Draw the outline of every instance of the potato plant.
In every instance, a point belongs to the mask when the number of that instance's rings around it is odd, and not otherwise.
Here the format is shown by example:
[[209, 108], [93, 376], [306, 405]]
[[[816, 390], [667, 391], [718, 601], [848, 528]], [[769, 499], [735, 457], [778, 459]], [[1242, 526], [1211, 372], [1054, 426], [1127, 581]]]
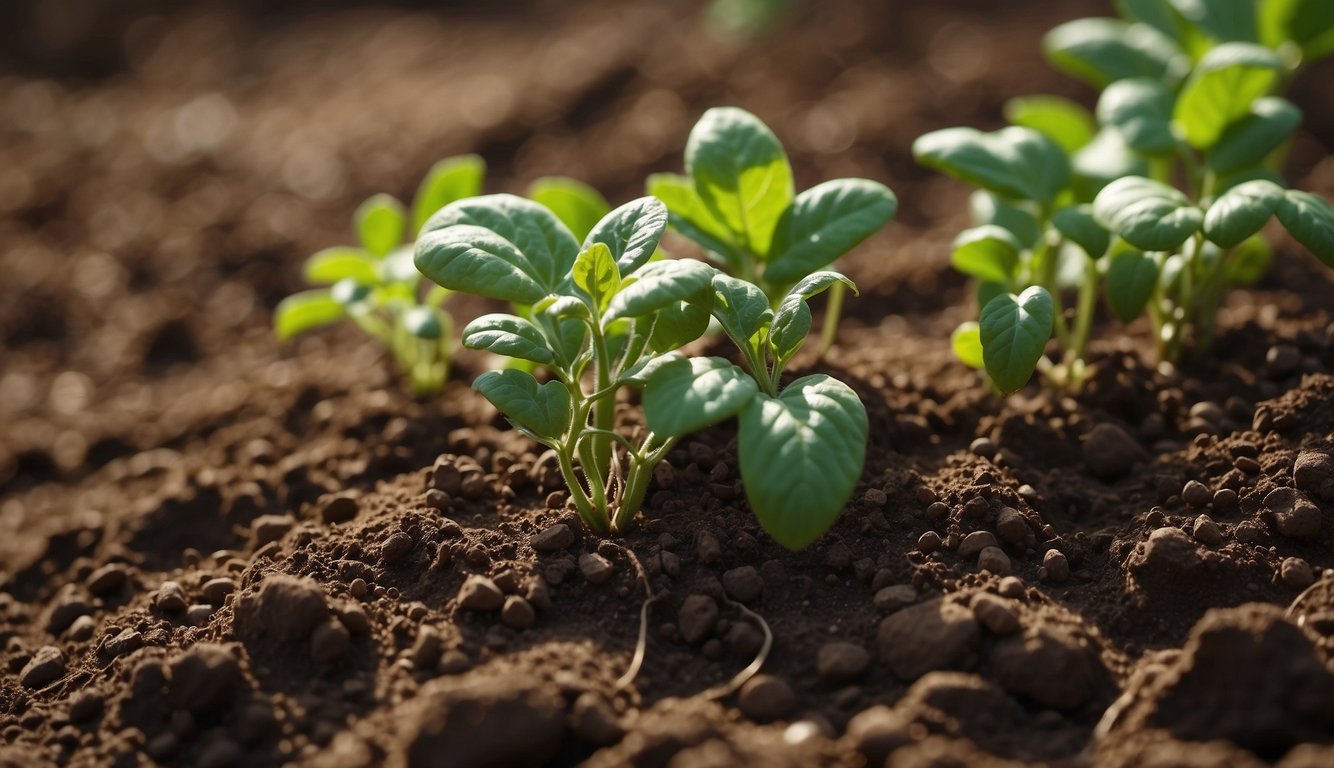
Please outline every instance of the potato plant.
[[[760, 286], [776, 310], [798, 281], [827, 266], [888, 223], [898, 208], [893, 191], [878, 182], [852, 178], [828, 181], [795, 195], [792, 171], [784, 148], [770, 129], [754, 115], [732, 106], [707, 110], [690, 132], [685, 152], [686, 175], [658, 174], [649, 177], [646, 191], [667, 203], [672, 228], [694, 242], [729, 274]], [[845, 290], [841, 283], [832, 287], [822, 337], [822, 353], [833, 343]]]
[[[641, 510], [654, 468], [683, 436], [736, 415], [739, 421], [739, 463], [748, 501], [764, 528], [785, 546], [798, 549], [830, 527], [855, 485], [863, 464], [868, 428], [866, 412], [854, 390], [826, 375], [808, 375], [779, 387], [782, 370], [803, 344], [812, 320], [807, 299], [835, 284], [852, 285], [835, 272], [816, 272], [796, 280], [774, 307], [760, 287], [692, 259], [650, 261], [667, 226], [668, 208], [650, 196], [622, 205], [596, 223], [582, 242], [544, 205], [512, 195], [491, 195], [454, 202], [430, 218], [418, 239], [415, 261], [422, 273], [443, 288], [510, 302], [527, 310], [522, 314], [488, 314], [468, 324], [462, 334], [463, 345], [533, 362], [550, 374], [546, 382], [519, 368], [483, 373], [473, 385], [522, 433], [553, 450], [577, 510], [590, 529], [601, 532], [623, 530]], [[745, 369], [719, 357], [686, 357], [678, 350], [704, 333], [713, 317], [740, 349]], [[615, 408], [626, 390], [642, 390], [643, 427], [618, 425]]]
[[[1256, 281], [1268, 266], [1272, 251], [1259, 233], [1272, 216], [1323, 262], [1334, 267], [1334, 210], [1322, 197], [1286, 188], [1277, 171], [1283, 148], [1301, 121], [1300, 110], [1276, 93], [1300, 64], [1334, 52], [1334, 4], [1299, 0], [1208, 2], [1204, 0], [1123, 0], [1123, 19], [1078, 19], [1051, 30], [1043, 44], [1052, 65], [1101, 89], [1094, 113], [1058, 96], [1034, 96], [1011, 100], [1005, 108], [1012, 125], [988, 134], [965, 127], [939, 130], [920, 137], [913, 147], [919, 162], [977, 186], [972, 207], [976, 226], [961, 233], [951, 249], [954, 267], [978, 281], [979, 320], [962, 325], [951, 339], [959, 359], [984, 371], [1003, 393], [1020, 389], [1037, 369], [1057, 385], [1077, 387], [1087, 374], [1084, 358], [1099, 294], [1124, 324], [1148, 314], [1161, 359], [1174, 362], [1187, 352], [1205, 349], [1215, 336], [1215, 317], [1227, 288]], [[1044, 352], [1054, 334], [1062, 353], [1051, 359]]]

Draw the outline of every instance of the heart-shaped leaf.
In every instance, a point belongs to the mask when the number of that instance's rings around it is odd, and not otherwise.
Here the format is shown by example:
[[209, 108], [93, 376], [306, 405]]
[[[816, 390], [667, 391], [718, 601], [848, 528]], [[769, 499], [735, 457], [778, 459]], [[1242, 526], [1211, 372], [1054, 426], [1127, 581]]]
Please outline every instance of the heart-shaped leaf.
[[1010, 126], [991, 133], [964, 127], [939, 130], [921, 136], [913, 143], [913, 153], [919, 163], [942, 171], [954, 177], [1012, 199], [1029, 200], [1048, 206], [1069, 180], [1070, 168], [1064, 152], [1051, 139], [1032, 129], [1016, 126]]
[[664, 436], [677, 436], [691, 433], [735, 415], [753, 398], [759, 387], [751, 376], [725, 359], [716, 357], [697, 357], [677, 360], [658, 367], [649, 379], [643, 395], [643, 405], [647, 425], [654, 433]]
[[478, 391], [512, 422], [541, 438], [554, 441], [564, 435], [569, 428], [571, 411], [570, 393], [558, 380], [540, 384], [528, 372], [512, 369], [489, 371], [478, 377], [473, 386]]
[[1130, 78], [1111, 83], [1102, 93], [1097, 104], [1097, 117], [1102, 125], [1115, 128], [1133, 150], [1150, 154], [1159, 154], [1173, 151], [1177, 144], [1172, 129], [1174, 95], [1161, 81], [1147, 78]]
[[697, 260], [664, 260], [649, 263], [624, 283], [621, 289], [608, 305], [603, 321], [609, 323], [618, 319], [644, 316], [696, 294], [709, 285], [717, 270]]
[[757, 393], [741, 413], [738, 437], [738, 459], [748, 501], [763, 528], [787, 549], [799, 549], [813, 542], [832, 525], [858, 482], [864, 462], [869, 423], [864, 406], [850, 386], [824, 375], [811, 375], [793, 381], [776, 399]]
[[1111, 234], [1096, 221], [1090, 205], [1078, 205], [1064, 208], [1056, 212], [1052, 218], [1053, 226], [1068, 240], [1078, 245], [1090, 258], [1099, 259], [1107, 252], [1111, 242]]
[[275, 309], [274, 320], [275, 332], [279, 340], [284, 341], [301, 332], [338, 321], [347, 314], [343, 304], [333, 298], [327, 288], [296, 293], [283, 299]]
[[485, 161], [479, 156], [470, 154], [448, 158], [436, 163], [423, 179], [413, 200], [412, 227], [411, 233], [415, 238], [431, 215], [450, 203], [466, 198], [480, 195], [486, 171]]
[[570, 231], [579, 240], [585, 239], [595, 226], [612, 209], [605, 198], [594, 188], [582, 182], [564, 177], [543, 177], [534, 181], [527, 190], [527, 197], [549, 209]]
[[735, 240], [724, 224], [714, 217], [696, 192], [693, 183], [688, 177], [672, 174], [655, 174], [648, 177], [647, 192], [665, 203], [669, 211], [669, 223], [672, 229], [693, 241], [724, 264], [739, 266], [740, 256]]
[[1182, 89], [1175, 106], [1174, 121], [1179, 131], [1192, 146], [1203, 149], [1211, 148], [1231, 124], [1248, 114], [1253, 103], [1271, 89], [1283, 72], [1282, 60], [1272, 51], [1257, 44], [1234, 42], [1221, 44], [1205, 54]]
[[467, 348], [485, 350], [507, 357], [523, 359], [542, 364], [554, 363], [554, 357], [542, 332], [528, 320], [513, 315], [498, 313], [484, 315], [469, 323], [462, 332], [462, 343]]
[[1106, 294], [1109, 305], [1116, 316], [1124, 323], [1130, 323], [1143, 312], [1153, 294], [1159, 277], [1157, 264], [1154, 259], [1139, 251], [1127, 249], [1116, 252], [1108, 263], [1106, 282]]
[[1004, 104], [1004, 115], [1011, 124], [1036, 130], [1057, 143], [1069, 156], [1091, 141], [1097, 129], [1093, 116], [1082, 105], [1063, 97], [1047, 95], [1013, 97]]
[[1280, 97], [1264, 97], [1256, 100], [1250, 107], [1249, 113], [1229, 126], [1210, 150], [1207, 158], [1209, 167], [1219, 174], [1226, 174], [1261, 162], [1288, 139], [1301, 123], [1302, 113], [1294, 104]]
[[1328, 266], [1334, 267], [1334, 210], [1324, 198], [1304, 191], [1288, 190], [1276, 210], [1277, 217], [1292, 236]]
[[1049, 31], [1043, 39], [1043, 48], [1049, 60], [1056, 68], [1101, 88], [1121, 79], [1147, 77], [1171, 83], [1177, 82], [1189, 64], [1173, 39], [1150, 26], [1105, 18], [1083, 18], [1062, 24]]
[[1053, 303], [1050, 294], [1041, 286], [1032, 286], [1017, 296], [1008, 293], [995, 297], [982, 308], [979, 324], [985, 369], [992, 380], [1003, 393], [1009, 394], [1022, 388], [1032, 375], [1051, 335], [1054, 313]]
[[1022, 246], [1008, 230], [994, 225], [986, 225], [965, 230], [952, 241], [951, 264], [961, 272], [984, 281], [1008, 284], [1013, 280]]
[[717, 107], [705, 112], [689, 134], [685, 154], [685, 164], [700, 199], [715, 219], [723, 223], [752, 254], [761, 256], [769, 253], [775, 227], [781, 215], [793, 199], [792, 173], [783, 147], [771, 130], [754, 115], [735, 107]]
[[1157, 181], [1141, 177], [1125, 177], [1112, 182], [1099, 192], [1093, 203], [1093, 212], [1097, 222], [1135, 247], [1148, 251], [1167, 251], [1178, 247], [1199, 229], [1204, 215], [1179, 190]]
[[[424, 239], [437, 231], [461, 225], [477, 226], [489, 230], [510, 243], [521, 253], [529, 266], [527, 270], [531, 277], [551, 293], [569, 274], [574, 261], [581, 249], [577, 240], [553, 213], [538, 203], [514, 195], [498, 194], [470, 198], [453, 202], [429, 218], [419, 238]], [[419, 243], [417, 250], [418, 263], [421, 267], [422, 248]]]
[[1257, 180], [1243, 183], [1231, 188], [1217, 198], [1209, 208], [1204, 219], [1203, 230], [1209, 240], [1226, 249], [1234, 247], [1258, 232], [1270, 218], [1284, 198], [1284, 189], [1271, 181]]
[[354, 217], [360, 241], [367, 252], [378, 259], [387, 255], [402, 243], [406, 224], [406, 215], [402, 204], [390, 195], [378, 194], [368, 199], [359, 206]]
[[829, 264], [887, 224], [897, 211], [897, 198], [887, 186], [864, 179], [839, 179], [820, 184], [801, 193], [782, 214], [775, 231], [768, 265], [763, 273], [766, 283], [778, 286], [785, 285]]
[[625, 204], [607, 214], [594, 225], [587, 237], [584, 247], [588, 248], [594, 243], [602, 243], [607, 246], [622, 276], [632, 274], [648, 261], [655, 251], [668, 224], [668, 209], [663, 202], [654, 197], [643, 197]]

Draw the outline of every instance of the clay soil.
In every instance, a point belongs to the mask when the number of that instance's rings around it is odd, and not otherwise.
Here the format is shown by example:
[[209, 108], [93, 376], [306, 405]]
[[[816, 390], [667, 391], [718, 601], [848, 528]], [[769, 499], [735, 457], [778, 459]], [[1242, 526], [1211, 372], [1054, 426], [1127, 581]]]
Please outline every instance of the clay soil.
[[[1146, 358], [1148, 328], [1100, 320], [1093, 381], [1074, 396], [1029, 389], [1002, 402], [950, 356], [947, 333], [971, 313], [967, 285], [948, 268], [947, 243], [966, 222], [965, 189], [913, 165], [908, 147], [920, 132], [957, 123], [995, 128], [1006, 96], [1045, 91], [1090, 98], [1040, 61], [1040, 33], [1061, 20], [1111, 10], [1101, 2], [809, 3], [758, 45], [719, 40], [693, 5], [588, 1], [446, 6], [234, 3], [10, 3], [0, 16], [0, 345], [0, 766], [881, 765], [1334, 766], [1334, 424], [1334, 280], [1327, 268], [1280, 236], [1271, 274], [1226, 304], [1215, 354], [1167, 371]], [[684, 442], [659, 473], [640, 526], [612, 540], [582, 532], [550, 467], [467, 385], [490, 361], [462, 353], [444, 396], [416, 402], [377, 348], [349, 329], [329, 329], [281, 346], [270, 333], [272, 307], [299, 286], [303, 256], [347, 239], [354, 205], [376, 190], [406, 196], [434, 159], [473, 150], [490, 162], [489, 189], [519, 191], [536, 176], [565, 173], [591, 182], [617, 201], [639, 194], [646, 172], [679, 169], [684, 136], [706, 106], [744, 105], [771, 123], [790, 148], [800, 187], [843, 174], [886, 180], [902, 200], [898, 220], [843, 264], [862, 287], [831, 355], [795, 367], [836, 372], [856, 388], [870, 411], [871, 442], [862, 482], [833, 530], [804, 552], [785, 552], [757, 527], [738, 489], [733, 425], [715, 427]], [[1289, 155], [1294, 184], [1334, 194], [1334, 109], [1324, 65], [1293, 84], [1308, 125]], [[647, 643], [638, 676], [627, 682], [647, 593]], [[738, 692], [729, 683], [760, 654], [763, 672]], [[486, 306], [459, 302], [464, 319]]]

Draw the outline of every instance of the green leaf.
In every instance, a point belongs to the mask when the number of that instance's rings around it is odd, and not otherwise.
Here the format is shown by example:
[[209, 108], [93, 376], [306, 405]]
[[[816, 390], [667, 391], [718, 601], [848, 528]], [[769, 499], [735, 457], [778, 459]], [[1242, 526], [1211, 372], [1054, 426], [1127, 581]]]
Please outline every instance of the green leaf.
[[1234, 285], [1250, 285], [1261, 279], [1268, 270], [1272, 262], [1272, 249], [1262, 236], [1254, 236], [1243, 242], [1228, 255], [1224, 267], [1224, 276], [1228, 283]]
[[612, 209], [604, 197], [594, 188], [576, 180], [564, 177], [543, 177], [534, 181], [527, 190], [527, 197], [551, 210], [578, 240], [585, 239], [594, 226]]
[[1286, 141], [1300, 125], [1303, 114], [1294, 104], [1280, 97], [1266, 97], [1258, 99], [1251, 105], [1249, 113], [1230, 125], [1223, 133], [1208, 154], [1207, 161], [1210, 168], [1219, 174], [1225, 174], [1261, 162]]
[[954, 177], [1009, 198], [1034, 201], [1044, 206], [1050, 204], [1068, 181], [1070, 170], [1065, 154], [1057, 144], [1033, 129], [1010, 125], [990, 134], [964, 127], [939, 130], [921, 136], [913, 143], [913, 153], [919, 163], [942, 171]]
[[1044, 351], [1052, 332], [1054, 311], [1052, 298], [1045, 288], [1034, 285], [1017, 296], [1008, 293], [995, 297], [982, 308], [979, 324], [985, 369], [992, 380], [1003, 393], [1008, 394], [1017, 391], [1027, 383]]
[[473, 225], [456, 225], [441, 229], [425, 231], [417, 242], [414, 262], [422, 274], [447, 289], [523, 304], [534, 304], [555, 290], [556, 284], [548, 281], [550, 276], [508, 240], [487, 228]]
[[381, 282], [374, 263], [368, 258], [366, 252], [359, 249], [346, 247], [334, 247], [322, 250], [309, 257], [305, 263], [303, 269], [306, 281], [313, 284], [333, 284], [348, 277], [364, 284], [375, 284]]
[[735, 415], [752, 399], [758, 390], [755, 380], [748, 374], [725, 359], [716, 357], [675, 360], [659, 367], [649, 379], [643, 394], [644, 415], [649, 429], [661, 436], [679, 436], [697, 431]]
[[685, 152], [685, 164], [699, 197], [715, 219], [723, 223], [752, 253], [761, 258], [769, 253], [775, 227], [781, 215], [793, 199], [793, 179], [787, 157], [776, 136], [754, 115], [735, 107], [720, 107], [707, 110], [690, 132]]
[[800, 294], [786, 296], [780, 303], [774, 315], [769, 335], [769, 343], [775, 357], [785, 363], [797, 352], [804, 343], [811, 327], [812, 315], [807, 302]]
[[1289, 40], [1301, 49], [1301, 64], [1305, 66], [1334, 53], [1334, 5], [1326, 0], [1267, 0], [1260, 7], [1261, 41], [1273, 48]]
[[1129, 324], [1143, 312], [1153, 294], [1159, 277], [1157, 264], [1154, 259], [1137, 250], [1120, 250], [1113, 254], [1108, 264], [1106, 279], [1106, 296], [1113, 313], [1124, 323]]
[[801, 193], [783, 213], [775, 229], [769, 263], [764, 272], [764, 282], [773, 285], [785, 285], [831, 263], [887, 224], [897, 211], [897, 198], [888, 187], [873, 181], [862, 179], [837, 179], [820, 184]]
[[577, 257], [572, 270], [573, 283], [591, 302], [590, 306], [600, 313], [605, 310], [612, 297], [618, 292], [621, 286], [621, 276], [611, 250], [603, 242], [593, 242]]
[[1174, 12], [1168, 0], [1116, 0], [1116, 6], [1121, 15], [1128, 20], [1143, 23], [1154, 28], [1169, 38], [1175, 39], [1178, 34], [1178, 18]]
[[956, 357], [968, 367], [982, 370], [985, 366], [979, 323], [974, 321], [968, 321], [958, 326], [951, 336], [951, 346]]
[[1132, 245], [1147, 251], [1168, 251], [1179, 246], [1199, 229], [1204, 215], [1178, 190], [1160, 182], [1140, 177], [1126, 177], [1108, 184], [1093, 201], [1093, 212], [1097, 222]]
[[1174, 40], [1151, 26], [1105, 18], [1082, 18], [1062, 24], [1048, 31], [1043, 41], [1044, 53], [1055, 68], [1102, 88], [1115, 81], [1128, 78], [1147, 77], [1172, 83], [1178, 80], [1188, 65]]
[[976, 190], [970, 197], [970, 214], [975, 225], [993, 224], [1008, 230], [1025, 250], [1035, 247], [1042, 233], [1036, 217], [1031, 211], [984, 190]]
[[431, 215], [452, 202], [481, 194], [486, 168], [484, 160], [479, 156], [470, 154], [448, 158], [437, 162], [426, 175], [419, 186], [413, 201], [412, 228], [411, 233], [415, 236], [419, 232]]
[[[579, 243], [559, 219], [542, 205], [514, 195], [498, 194], [469, 198], [454, 202], [439, 211], [430, 218], [419, 236], [419, 241], [439, 230], [462, 225], [478, 226], [489, 230], [510, 243], [522, 254], [530, 277], [549, 292], [553, 292], [567, 277], [580, 250]], [[423, 250], [419, 242], [417, 249], [418, 265], [420, 269]], [[492, 294], [470, 291], [482, 295]]]
[[363, 202], [355, 212], [354, 218], [361, 244], [373, 257], [382, 258], [387, 255], [402, 243], [406, 224], [404, 208], [401, 203], [391, 196], [384, 194], [377, 194]]
[[1232, 188], [1218, 197], [1209, 208], [1204, 218], [1203, 231], [1209, 240], [1226, 249], [1234, 247], [1260, 231], [1284, 198], [1283, 188], [1269, 181], [1257, 180], [1243, 183]]
[[1099, 259], [1107, 252], [1111, 242], [1110, 233], [1099, 224], [1093, 214], [1091, 205], [1083, 204], [1061, 209], [1052, 216], [1052, 224], [1066, 239], [1078, 245], [1090, 258]]
[[869, 424], [864, 406], [851, 387], [826, 375], [811, 375], [793, 381], [776, 399], [757, 393], [740, 414], [738, 437], [738, 460], [750, 507], [765, 530], [783, 546], [793, 550], [805, 547], [830, 528], [853, 491], [863, 469]]
[[469, 349], [486, 350], [502, 356], [527, 360], [542, 364], [554, 363], [554, 356], [542, 332], [528, 320], [509, 314], [498, 313], [484, 315], [470, 322], [462, 331], [462, 344]]
[[655, 174], [648, 177], [647, 192], [665, 203], [669, 211], [669, 223], [672, 229], [689, 239], [726, 264], [737, 266], [740, 258], [733, 237], [724, 224], [714, 217], [697, 194], [692, 181], [688, 177], [672, 174]]
[[1174, 151], [1177, 143], [1172, 130], [1172, 120], [1175, 97], [1171, 91], [1159, 81], [1146, 78], [1132, 78], [1117, 81], [1106, 88], [1098, 100], [1097, 113], [1099, 123], [1116, 129], [1133, 150], [1150, 154], [1160, 154]]
[[1064, 97], [1048, 95], [1037, 95], [1012, 98], [1004, 104], [1004, 116], [1011, 124], [1036, 130], [1058, 144], [1069, 156], [1092, 140], [1097, 128], [1092, 115], [1081, 105]]
[[1224, 43], [1206, 53], [1184, 86], [1176, 102], [1174, 120], [1178, 130], [1191, 145], [1200, 149], [1208, 149], [1214, 145], [1228, 126], [1248, 114], [1253, 103], [1273, 87], [1281, 75], [1283, 63], [1273, 51], [1252, 43]]
[[604, 315], [604, 323], [609, 323], [621, 318], [631, 318], [645, 316], [698, 293], [706, 287], [717, 272], [714, 268], [695, 260], [664, 260], [651, 262], [642, 268], [632, 277], [625, 280], [620, 291], [611, 300]]
[[410, 307], [401, 317], [402, 326], [408, 333], [417, 338], [426, 340], [437, 341], [447, 336], [449, 324], [447, 317], [441, 310], [435, 307], [422, 306]]
[[1288, 190], [1276, 211], [1278, 218], [1295, 239], [1309, 250], [1328, 266], [1334, 267], [1334, 210], [1324, 198], [1304, 191]]
[[1091, 201], [1107, 184], [1122, 177], [1148, 175], [1148, 163], [1128, 146], [1118, 130], [1106, 127], [1095, 137], [1094, 141], [1078, 152], [1072, 160], [1074, 178], [1073, 187], [1077, 200], [1082, 202]]
[[993, 299], [1001, 295], [1009, 293], [1010, 287], [1008, 283], [999, 283], [983, 281], [979, 281], [976, 286], [975, 291], [975, 298], [979, 312], [984, 307]]
[[647, 262], [655, 251], [668, 224], [669, 213], [666, 205], [656, 198], [650, 196], [640, 198], [625, 204], [608, 213], [594, 224], [587, 237], [584, 247], [588, 248], [594, 243], [602, 243], [607, 246], [622, 276], [630, 275]]
[[984, 281], [1009, 284], [1013, 279], [1023, 247], [1008, 230], [994, 225], [986, 225], [965, 230], [956, 237], [952, 245], [951, 262], [956, 269], [963, 273]]
[[713, 295], [711, 290], [701, 291], [701, 296], [669, 304], [661, 309], [655, 317], [649, 343], [654, 352], [661, 354], [677, 349], [701, 337], [708, 328], [710, 321]]
[[712, 282], [715, 293], [713, 313], [726, 332], [739, 347], [746, 348], [752, 338], [762, 331], [772, 320], [773, 314], [767, 296], [756, 286], [746, 281], [720, 273], [714, 275]]
[[1237, 41], [1255, 43], [1258, 39], [1258, 30], [1255, 0], [1170, 0], [1175, 9], [1187, 23], [1197, 28], [1214, 41], [1222, 43]]
[[344, 278], [333, 285], [330, 290], [330, 296], [345, 308], [351, 309], [365, 302], [372, 297], [374, 290], [372, 286], [361, 283], [351, 278]]
[[814, 272], [801, 279], [788, 290], [787, 296], [799, 296], [806, 300], [823, 292], [837, 283], [842, 283], [854, 293], [858, 293], [857, 287], [853, 281], [841, 273], [830, 270]]
[[562, 383], [555, 381], [539, 384], [528, 372], [512, 369], [489, 371], [478, 377], [473, 386], [479, 392], [513, 423], [528, 430], [538, 437], [554, 441], [566, 433], [570, 425], [571, 407], [570, 393]]
[[279, 340], [286, 341], [295, 335], [313, 328], [333, 323], [343, 318], [346, 313], [344, 306], [332, 297], [329, 290], [320, 289], [296, 293], [283, 299], [275, 309], [274, 320], [275, 331]]

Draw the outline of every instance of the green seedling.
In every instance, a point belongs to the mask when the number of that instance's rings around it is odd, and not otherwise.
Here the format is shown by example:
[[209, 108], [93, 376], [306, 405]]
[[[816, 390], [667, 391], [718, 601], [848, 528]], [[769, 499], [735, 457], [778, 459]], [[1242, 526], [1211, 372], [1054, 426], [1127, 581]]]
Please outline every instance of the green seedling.
[[[551, 375], [545, 382], [524, 370], [491, 371], [480, 376], [473, 385], [522, 433], [553, 450], [578, 512], [589, 527], [598, 533], [624, 530], [641, 509], [656, 466], [683, 436], [735, 416], [739, 420], [738, 459], [750, 506], [766, 530], [788, 548], [807, 545], [830, 526], [855, 486], [863, 464], [868, 427], [864, 406], [849, 386], [825, 375], [808, 375], [779, 388], [781, 372], [803, 343], [812, 321], [807, 299], [835, 284], [852, 285], [835, 272], [816, 272], [797, 281], [774, 307], [760, 288], [695, 259], [650, 261], [668, 224], [668, 209], [657, 198], [645, 197], [619, 207], [596, 223], [582, 243], [544, 206], [509, 194], [457, 201], [430, 218], [417, 242], [416, 265], [425, 276], [444, 288], [527, 306], [526, 314], [490, 314], [469, 323], [461, 335], [464, 346], [531, 361]], [[745, 369], [719, 357], [686, 357], [678, 350], [704, 333], [713, 317], [740, 349]], [[642, 390], [643, 428], [617, 423], [616, 408], [627, 390]]]
[[[954, 267], [978, 281], [979, 321], [963, 324], [952, 337], [953, 350], [964, 363], [983, 370], [1002, 393], [1020, 389], [1036, 370], [1058, 386], [1077, 387], [1088, 374], [1084, 358], [1099, 296], [1123, 324], [1148, 314], [1161, 359], [1175, 363], [1185, 352], [1206, 349], [1215, 335], [1215, 317], [1226, 289], [1256, 281], [1268, 266], [1272, 251], [1259, 232], [1275, 215], [1300, 244], [1334, 267], [1334, 212], [1323, 198], [1286, 188], [1275, 169], [1302, 116], [1293, 104], [1273, 94], [1300, 65], [1334, 51], [1334, 2], [1202, 2], [1198, 0], [1126, 0], [1120, 4], [1126, 19], [1078, 19], [1051, 30], [1043, 45], [1054, 66], [1102, 89], [1093, 113], [1070, 100], [1049, 96], [1022, 97], [1005, 105], [1011, 126], [992, 133], [954, 127], [924, 135], [913, 146], [919, 162], [977, 186], [972, 205], [975, 226], [959, 235], [951, 250]], [[1062, 351], [1051, 358], [1045, 353], [1053, 334]]]
[[[672, 229], [696, 243], [729, 274], [760, 286], [776, 310], [795, 284], [827, 266], [888, 223], [896, 212], [898, 201], [890, 189], [872, 180], [848, 178], [825, 182], [794, 196], [793, 176], [786, 153], [774, 133], [755, 116], [735, 107], [708, 109], [691, 131], [685, 153], [686, 175], [660, 174], [650, 176], [646, 191], [667, 203]], [[822, 355], [833, 343], [845, 290], [840, 282], [831, 289], [821, 343]]]

